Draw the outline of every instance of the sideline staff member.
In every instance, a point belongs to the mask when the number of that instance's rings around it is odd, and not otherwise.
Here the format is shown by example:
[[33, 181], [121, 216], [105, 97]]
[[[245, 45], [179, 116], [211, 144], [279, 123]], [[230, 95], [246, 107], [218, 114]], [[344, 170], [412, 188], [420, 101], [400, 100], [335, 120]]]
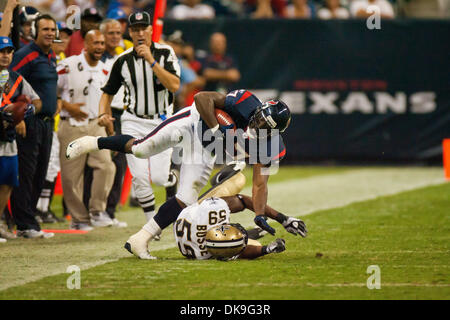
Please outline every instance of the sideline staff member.
[[[127, 108], [121, 117], [122, 133], [136, 137], [142, 138], [157, 127], [168, 116], [172, 115], [174, 94], [178, 90], [180, 83], [180, 69], [176, 55], [170, 46], [152, 42], [152, 30], [150, 15], [146, 12], [138, 12], [129, 16], [130, 35], [133, 41], [134, 47], [124, 52], [114, 63], [106, 86], [102, 89], [104, 93], [100, 101], [99, 124], [106, 127], [109, 134], [113, 132], [113, 119], [110, 104], [124, 82], [125, 85], [125, 97]], [[126, 155], [129, 168], [133, 177], [132, 181], [136, 196], [148, 221], [155, 215], [155, 199], [151, 185], [151, 182], [171, 190], [171, 196], [175, 195], [173, 186], [177, 183], [176, 175], [170, 172], [172, 148], [148, 159], [139, 159], [130, 154]]]
[[[13, 58], [14, 47], [12, 41], [9, 37], [0, 36], [0, 69], [1, 73], [0, 84], [0, 218], [10, 197], [13, 186], [19, 186], [18, 173], [18, 158], [17, 154], [16, 135], [25, 135], [25, 124], [23, 120], [14, 128], [8, 121], [12, 121], [12, 116], [9, 118], [4, 114], [4, 110], [10, 104], [16, 102], [21, 95], [28, 95], [37, 111], [41, 109], [41, 102], [38, 96], [27, 81], [17, 73], [12, 71], [8, 72], [8, 68]], [[14, 239], [16, 236], [6, 230], [0, 222], [0, 242], [2, 242], [2, 238]], [[27, 117], [34, 113], [32, 105], [24, 115]]]
[[18, 230], [18, 235], [26, 238], [47, 237], [53, 236], [52, 233], [41, 233], [39, 224], [35, 218], [37, 211], [36, 206], [45, 180], [51, 149], [54, 123], [53, 117], [57, 110], [57, 86], [56, 57], [51, 48], [57, 32], [56, 21], [49, 15], [41, 15], [35, 21], [35, 27], [34, 41], [18, 50], [14, 56], [10, 69], [21, 74], [30, 84], [42, 100], [42, 110], [37, 114], [26, 119], [26, 137], [17, 136], [17, 141], [19, 161], [19, 187], [14, 188], [11, 198], [11, 207]]
[[[58, 136], [60, 143], [61, 178], [65, 201], [68, 209], [72, 216], [71, 229], [90, 231], [95, 227], [111, 226], [113, 222], [105, 212], [107, 198], [113, 184], [115, 169], [109, 152], [94, 152], [71, 163], [66, 159], [64, 151], [69, 143], [74, 139], [85, 135], [106, 136], [105, 128], [99, 126], [97, 122], [98, 112], [98, 105], [101, 94], [100, 88], [105, 84], [108, 72], [104, 63], [100, 61], [105, 48], [105, 38], [99, 30], [90, 30], [85, 37], [85, 50], [79, 55], [70, 57], [61, 62], [58, 68], [59, 79], [58, 84], [63, 102], [63, 109], [61, 113], [61, 121]], [[94, 169], [91, 190], [88, 209], [83, 202], [83, 188], [85, 164]]]

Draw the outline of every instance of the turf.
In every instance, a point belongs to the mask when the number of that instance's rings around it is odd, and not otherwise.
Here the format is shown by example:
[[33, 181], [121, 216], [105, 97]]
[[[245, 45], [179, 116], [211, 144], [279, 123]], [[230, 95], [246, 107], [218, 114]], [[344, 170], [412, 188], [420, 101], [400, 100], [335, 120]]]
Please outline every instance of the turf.
[[[287, 250], [280, 254], [274, 254], [251, 261], [220, 262], [216, 261], [191, 261], [183, 258], [175, 248], [154, 252], [160, 259], [155, 261], [140, 261], [131, 256], [81, 271], [81, 290], [67, 290], [66, 283], [69, 274], [61, 274], [0, 291], [0, 299], [253, 299], [450, 299], [449, 249], [450, 231], [449, 215], [450, 199], [450, 183], [415, 190], [355, 203], [339, 208], [316, 212], [303, 218], [310, 232], [306, 239], [292, 236], [276, 224], [277, 236], [286, 239]], [[366, 272], [368, 265], [379, 265], [381, 272], [381, 290], [370, 290], [365, 286], [368, 276]], [[273, 236], [267, 236], [260, 241], [265, 244], [273, 240]], [[96, 241], [95, 234], [85, 241]]]
[[[107, 228], [99, 228], [85, 235], [77, 235], [57, 234], [54, 238], [33, 240], [21, 239], [10, 241], [0, 247], [0, 290], [10, 287], [24, 284], [47, 276], [64, 273], [69, 265], [75, 264], [84, 269], [118, 259], [130, 256], [123, 248], [124, 241], [132, 234], [141, 228], [145, 221], [141, 208], [135, 208], [126, 206], [119, 208], [117, 215], [119, 219], [128, 223], [128, 228], [123, 229]], [[304, 179], [325, 176], [342, 172], [345, 173], [350, 168], [316, 167], [285, 167], [280, 169], [277, 175], [271, 178], [271, 186], [276, 186], [278, 181], [283, 180], [283, 183], [291, 181], [300, 182]], [[162, 241], [155, 243], [157, 248], [166, 248], [175, 246], [171, 232], [171, 228], [167, 228], [163, 233]], [[52, 208], [58, 216], [62, 216], [62, 204], [61, 197], [56, 196], [53, 201]], [[69, 222], [54, 224], [43, 224], [42, 229], [69, 229]], [[165, 200], [164, 188], [156, 187], [155, 192], [158, 206]], [[247, 177], [251, 176], [251, 171], [247, 169], [243, 172]], [[247, 178], [247, 185], [251, 185], [251, 179]], [[248, 219], [250, 222], [252, 216], [248, 215]]]

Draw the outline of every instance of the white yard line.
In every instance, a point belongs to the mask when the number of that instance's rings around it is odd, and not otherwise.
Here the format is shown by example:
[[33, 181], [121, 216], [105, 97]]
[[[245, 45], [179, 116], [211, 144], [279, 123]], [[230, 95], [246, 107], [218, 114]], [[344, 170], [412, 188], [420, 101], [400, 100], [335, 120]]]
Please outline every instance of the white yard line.
[[[291, 283], [243, 283], [235, 284], [237, 283], [229, 284], [223, 284], [224, 287], [228, 286], [237, 287], [284, 287], [296, 287], [294, 288], [303, 287], [367, 287], [367, 283], [330, 283], [332, 284], [324, 283], [296, 283], [289, 282]], [[385, 283], [381, 282], [381, 288], [386, 287], [450, 287], [450, 284], [428, 283]]]
[[[317, 176], [301, 179], [293, 179], [285, 182], [269, 183], [269, 204], [287, 215], [296, 216], [302, 216], [321, 210], [342, 207], [355, 202], [364, 201], [422, 187], [444, 183], [443, 172], [441, 168], [376, 168], [372, 169], [357, 169], [334, 174]], [[49, 276], [65, 273], [68, 265], [75, 264], [83, 270], [131, 256], [123, 248], [123, 241], [119, 239], [113, 243], [103, 242], [98, 241], [94, 244], [90, 245], [84, 242], [76, 242], [71, 245], [70, 252], [66, 252], [68, 247], [61, 248], [48, 246], [49, 252], [54, 252], [54, 256], [45, 267], [35, 265], [32, 253], [22, 252], [20, 256], [7, 257], [13, 259], [23, 259], [22, 269], [13, 271], [15, 276], [11, 276], [11, 270], [5, 270], [0, 267], [0, 277], [9, 275], [5, 281], [0, 281], [0, 290], [25, 284]], [[164, 250], [176, 246], [173, 237], [171, 228], [167, 228], [163, 233], [161, 242], [151, 242], [150, 249], [154, 251]], [[246, 227], [253, 226], [253, 215], [248, 213], [233, 215], [232, 221], [240, 223]], [[252, 189], [246, 188], [241, 192], [250, 195]], [[76, 252], [84, 252], [77, 259]], [[84, 255], [89, 252], [88, 257]]]

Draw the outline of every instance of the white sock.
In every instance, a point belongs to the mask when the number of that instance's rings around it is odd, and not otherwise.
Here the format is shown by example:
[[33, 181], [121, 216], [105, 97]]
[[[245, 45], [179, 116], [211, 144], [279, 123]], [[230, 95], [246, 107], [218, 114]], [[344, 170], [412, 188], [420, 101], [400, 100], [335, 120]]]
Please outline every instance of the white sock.
[[142, 227], [142, 231], [143, 230], [149, 234], [149, 239], [153, 238], [155, 235], [159, 235], [160, 234], [162, 230], [161, 229], [154, 219], [152, 218]]
[[135, 234], [131, 237], [138, 237], [139, 240], [141, 238], [144, 239], [147, 244], [154, 236], [147, 231], [142, 228], [141, 230], [140, 230]]
[[144, 212], [145, 218], [146, 216], [146, 221], [149, 222], [156, 214], [156, 212], [154, 211], [150, 211], [148, 212]]
[[[47, 208], [48, 208], [48, 200], [47, 198], [40, 198], [39, 197], [38, 202], [36, 206], [36, 209], [42, 212], [48, 211], [44, 209]], [[47, 204], [44, 203], [47, 202]], [[47, 201], [45, 201], [46, 199]]]

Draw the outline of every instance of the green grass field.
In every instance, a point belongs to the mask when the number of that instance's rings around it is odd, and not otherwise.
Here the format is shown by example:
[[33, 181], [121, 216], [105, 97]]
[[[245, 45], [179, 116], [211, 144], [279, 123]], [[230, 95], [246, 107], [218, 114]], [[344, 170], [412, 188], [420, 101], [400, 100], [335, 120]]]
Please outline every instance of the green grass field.
[[[282, 167], [278, 174], [270, 178], [269, 204], [289, 215], [302, 217], [310, 233], [305, 239], [288, 234], [277, 222], [270, 223], [278, 230], [276, 236], [286, 239], [287, 251], [250, 261], [193, 261], [185, 259], [175, 246], [171, 228], [164, 230], [161, 242], [152, 242], [149, 247], [158, 260], [152, 261], [138, 260], [123, 249], [123, 244], [130, 235], [138, 230], [144, 222], [143, 213], [137, 209], [125, 207], [118, 214], [119, 219], [127, 221], [130, 227], [122, 229], [97, 229], [85, 235], [57, 235], [53, 238], [34, 240], [20, 239], [0, 245], [0, 299], [199, 299], [204, 300], [243, 299], [260, 300], [267, 299], [286, 300], [309, 299], [450, 299], [450, 184], [444, 182], [441, 168]], [[70, 264], [81, 267], [81, 290], [68, 290], [66, 283], [70, 274], [65, 271]], [[381, 270], [381, 289], [368, 290], [367, 285], [367, 268], [376, 264]], [[231, 219], [251, 227], [252, 215], [244, 211]], [[276, 237], [268, 235], [260, 240], [265, 245]], [[66, 228], [66, 224], [44, 226], [54, 228]], [[243, 193], [250, 194], [249, 179]], [[58, 210], [60, 199], [55, 199], [54, 208]], [[163, 193], [159, 188], [156, 193], [160, 200]], [[246, 176], [251, 177], [250, 172], [246, 169]]]

